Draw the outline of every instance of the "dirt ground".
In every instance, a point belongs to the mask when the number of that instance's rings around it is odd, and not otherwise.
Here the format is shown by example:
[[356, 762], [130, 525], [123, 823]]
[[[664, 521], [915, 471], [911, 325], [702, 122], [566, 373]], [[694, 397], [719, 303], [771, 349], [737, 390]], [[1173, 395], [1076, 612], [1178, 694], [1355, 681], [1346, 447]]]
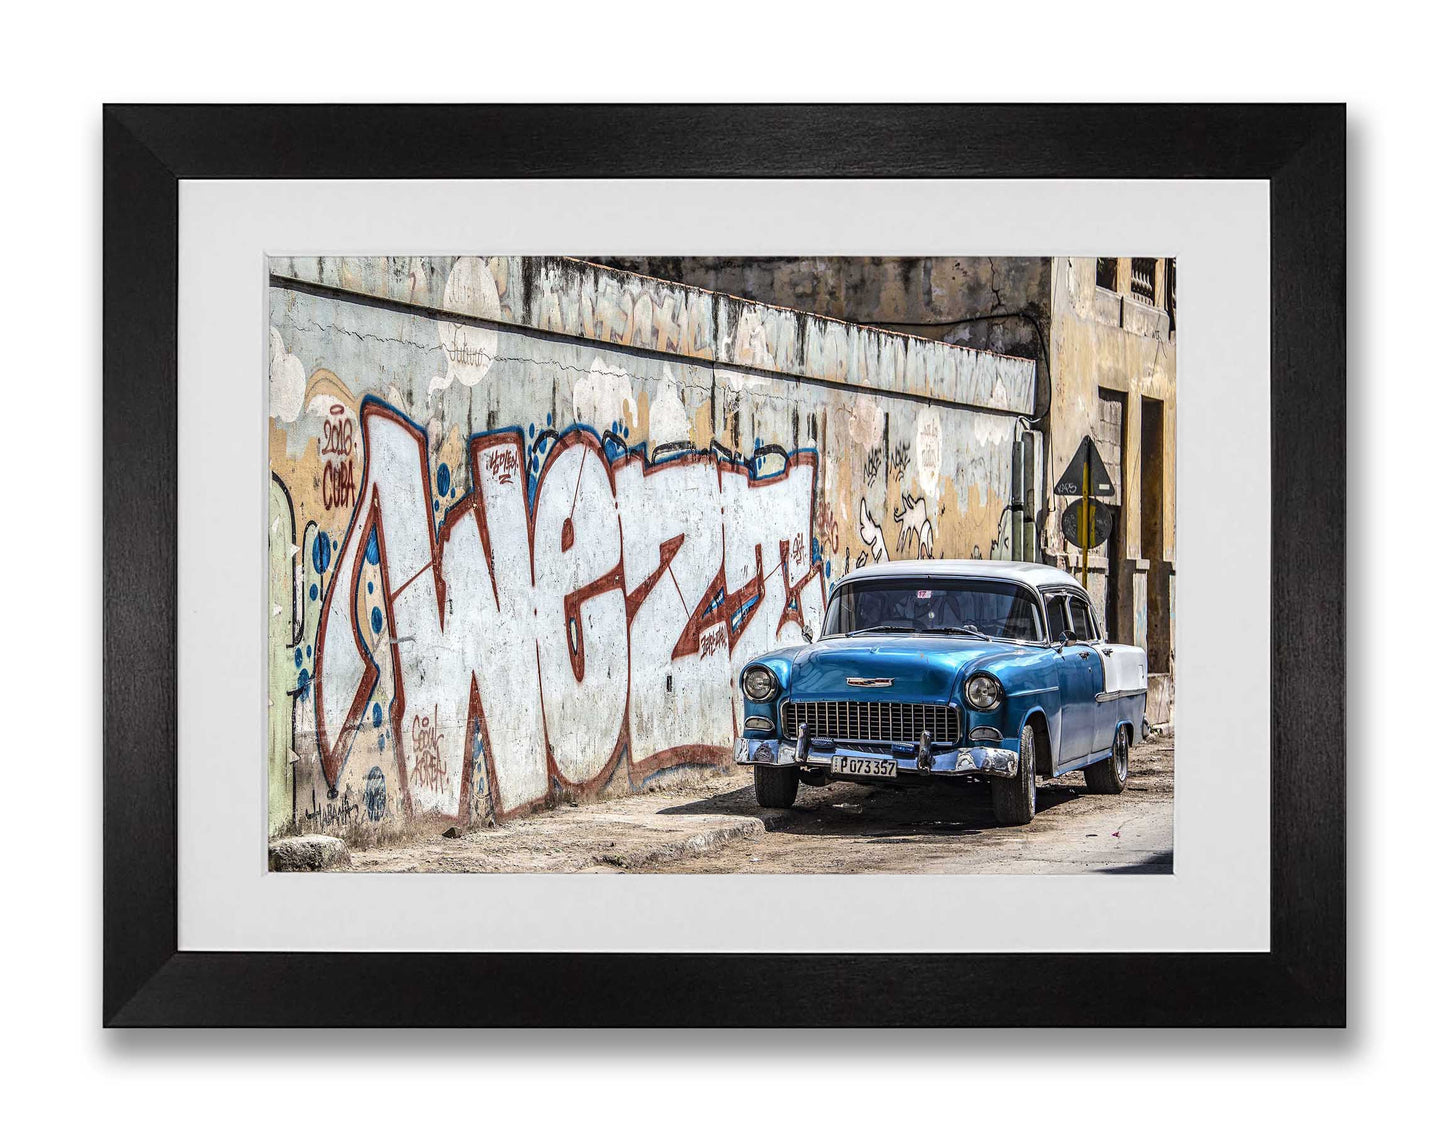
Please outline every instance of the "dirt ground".
[[1170, 873], [1173, 865], [1173, 742], [1159, 738], [1132, 749], [1129, 786], [1121, 796], [1088, 795], [1080, 771], [1039, 785], [1037, 815], [1028, 827], [1003, 828], [995, 824], [987, 784], [903, 789], [852, 783], [800, 788], [794, 809], [766, 812], [755, 805], [750, 770], [724, 769], [607, 802], [560, 808], [448, 839], [433, 834], [352, 852], [352, 870], [389, 872], [632, 873]]
[[[795, 808], [769, 825], [761, 837], [730, 842], [714, 851], [645, 866], [639, 871], [677, 873], [1070, 873], [1090, 871], [1170, 874], [1173, 864], [1173, 744], [1149, 742], [1132, 750], [1128, 788], [1118, 797], [1087, 794], [1081, 771], [1039, 784], [1036, 816], [1028, 826], [1007, 828], [996, 825], [987, 784], [903, 789], [839, 783], [822, 788], [801, 787]], [[753, 801], [751, 784], [692, 806], [698, 810], [746, 809]]]

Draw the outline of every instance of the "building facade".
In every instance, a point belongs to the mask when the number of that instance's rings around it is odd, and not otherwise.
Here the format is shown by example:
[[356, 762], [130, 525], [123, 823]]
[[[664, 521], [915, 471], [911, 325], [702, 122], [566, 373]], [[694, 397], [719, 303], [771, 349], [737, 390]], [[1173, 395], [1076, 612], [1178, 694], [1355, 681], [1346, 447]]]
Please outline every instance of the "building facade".
[[[1086, 434], [1092, 436], [1117, 492], [1113, 532], [1105, 545], [1089, 554], [1086, 585], [1106, 620], [1109, 637], [1146, 647], [1150, 672], [1149, 717], [1154, 724], [1173, 720], [1176, 456], [1176, 325], [1173, 260], [1156, 258], [1076, 258], [1056, 258], [1051, 273], [1048, 434], [1051, 481], [1063, 473]], [[1047, 516], [1041, 521], [1043, 558], [1080, 576], [1086, 572], [1083, 554], [1060, 534], [1061, 498], [1049, 496]]]

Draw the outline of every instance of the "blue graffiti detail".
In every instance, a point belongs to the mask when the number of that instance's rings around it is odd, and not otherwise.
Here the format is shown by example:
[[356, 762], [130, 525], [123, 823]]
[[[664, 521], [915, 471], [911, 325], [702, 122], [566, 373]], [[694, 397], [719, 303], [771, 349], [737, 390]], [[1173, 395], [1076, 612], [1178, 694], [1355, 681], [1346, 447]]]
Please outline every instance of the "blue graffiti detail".
[[294, 654], [295, 664], [298, 669], [301, 667], [302, 661], [302, 651], [300, 647], [297, 647]]
[[758, 598], [754, 597], [739, 607], [729, 621], [730, 628], [734, 634], [740, 632], [742, 624], [750, 615], [752, 609], [759, 602]]
[[311, 676], [307, 669], [303, 668], [298, 672], [297, 681], [297, 695], [303, 702], [307, 700], [310, 694]]
[[375, 528], [370, 533], [366, 548], [365, 556], [368, 563], [375, 565], [379, 563], [379, 543]]
[[444, 494], [449, 494], [451, 487], [451, 475], [449, 466], [445, 463], [441, 463], [438, 467], [437, 472], [437, 488], [439, 493]]
[[383, 716], [381, 706], [379, 703], [374, 703], [372, 710], [372, 719], [373, 727], [381, 727]]
[[609, 462], [613, 462], [627, 455], [628, 451], [627, 445], [618, 432], [609, 432], [602, 437], [603, 453]]
[[383, 623], [383, 617], [380, 607], [373, 607], [371, 613], [371, 623], [373, 632], [378, 634], [382, 631]]
[[317, 584], [314, 583], [310, 585], [309, 592], [309, 598], [313, 601], [317, 599], [319, 594], [319, 590]]
[[320, 532], [313, 543], [313, 563], [318, 573], [324, 573], [328, 568], [331, 560], [332, 546], [328, 533]]
[[381, 820], [386, 810], [386, 785], [384, 775], [379, 766], [373, 766], [367, 774], [364, 791], [364, 803], [367, 816], [373, 822]]

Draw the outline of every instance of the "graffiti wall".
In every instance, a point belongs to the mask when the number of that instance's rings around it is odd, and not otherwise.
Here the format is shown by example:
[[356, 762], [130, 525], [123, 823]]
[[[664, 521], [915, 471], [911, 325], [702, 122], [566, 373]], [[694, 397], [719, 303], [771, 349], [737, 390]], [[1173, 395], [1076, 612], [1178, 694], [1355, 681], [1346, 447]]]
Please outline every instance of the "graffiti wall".
[[728, 761], [740, 718], [734, 685], [742, 665], [764, 651], [816, 634], [831, 584], [849, 571], [891, 558], [1004, 556], [1014, 439], [1035, 398], [1033, 362], [907, 338], [561, 259], [463, 258], [273, 259], [269, 300], [270, 822], [273, 831], [338, 831], [430, 814], [466, 822], [500, 819], [558, 800], [629, 791], [666, 772]]

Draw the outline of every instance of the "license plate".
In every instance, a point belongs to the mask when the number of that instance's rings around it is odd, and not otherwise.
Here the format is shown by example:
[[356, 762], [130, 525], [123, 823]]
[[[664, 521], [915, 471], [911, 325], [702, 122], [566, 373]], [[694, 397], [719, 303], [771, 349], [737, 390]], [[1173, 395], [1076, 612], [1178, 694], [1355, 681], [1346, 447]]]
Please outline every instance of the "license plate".
[[879, 759], [845, 756], [835, 756], [832, 761], [832, 773], [868, 777], [879, 777], [892, 778], [897, 776], [897, 762], [891, 759]]

